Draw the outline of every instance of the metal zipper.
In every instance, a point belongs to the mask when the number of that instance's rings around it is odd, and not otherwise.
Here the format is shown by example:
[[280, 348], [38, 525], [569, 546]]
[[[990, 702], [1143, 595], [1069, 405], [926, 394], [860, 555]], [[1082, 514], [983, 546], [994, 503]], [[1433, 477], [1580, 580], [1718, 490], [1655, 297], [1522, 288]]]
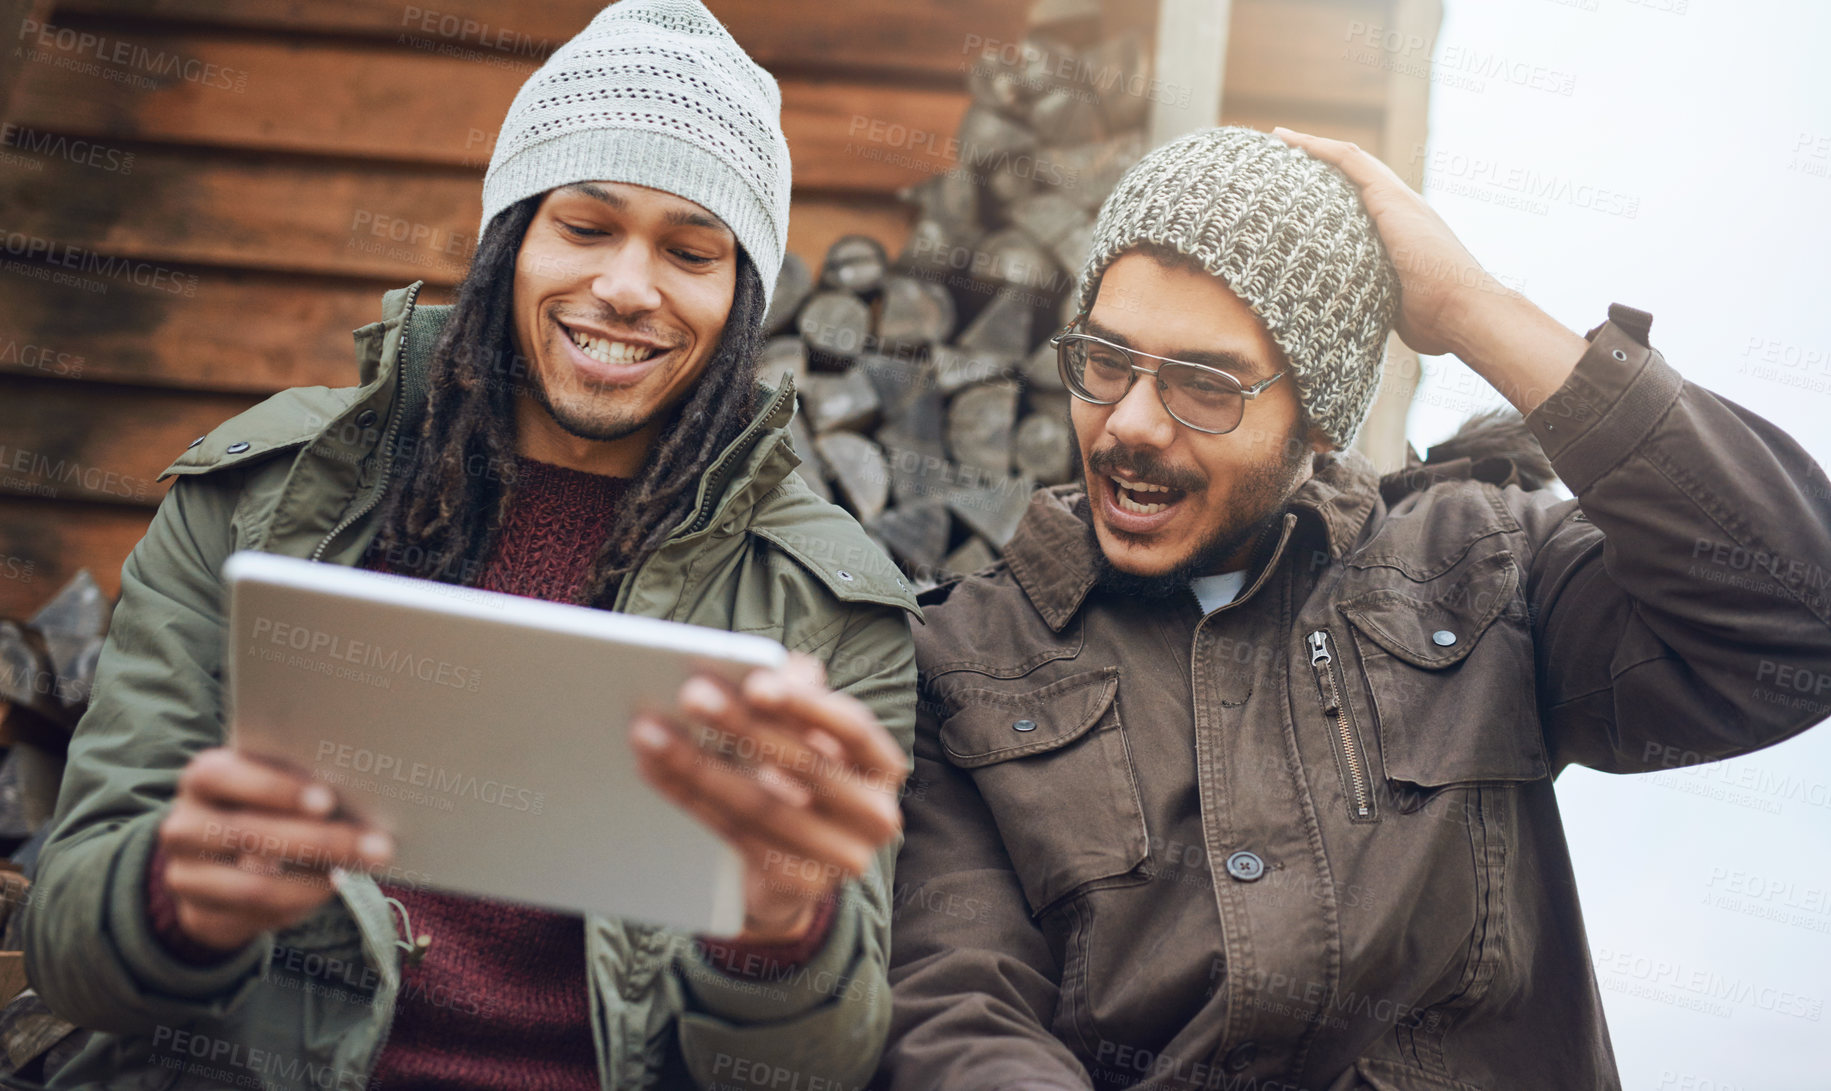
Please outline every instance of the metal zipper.
[[378, 483], [370, 499], [334, 527], [317, 546], [308, 558], [313, 561], [319, 561], [329, 546], [339, 535], [374, 509], [386, 493], [388, 473], [392, 466], [395, 439], [404, 413], [406, 378], [403, 370], [407, 367], [408, 333], [421, 284], [416, 282], [409, 290], [402, 319], [402, 334], [397, 348], [395, 373], [396, 395], [388, 426], [382, 440], [382, 466]]
[[1347, 775], [1351, 817], [1365, 819], [1373, 818], [1373, 800], [1364, 758], [1345, 703], [1341, 697], [1342, 688], [1327, 629], [1319, 629], [1308, 634], [1307, 641], [1310, 651], [1310, 662], [1316, 681], [1324, 713], [1334, 718], [1339, 749]]
[[[774, 413], [789, 389], [784, 386], [728, 448], [706, 473], [707, 499], [689, 525], [663, 542], [664, 547], [684, 536], [702, 531], [709, 524], [721, 497], [724, 477], [739, 458], [748, 453], [753, 444], [750, 440]], [[629, 573], [622, 579], [611, 608], [615, 612], [624, 612], [634, 586], [647, 566], [647, 561], [643, 567]]]
[[721, 497], [722, 479], [739, 457], [747, 453], [752, 445], [748, 440], [774, 412], [788, 389], [785, 385], [731, 445], [720, 460], [707, 473], [707, 502], [684, 533], [690, 534], [700, 532], [709, 523]]

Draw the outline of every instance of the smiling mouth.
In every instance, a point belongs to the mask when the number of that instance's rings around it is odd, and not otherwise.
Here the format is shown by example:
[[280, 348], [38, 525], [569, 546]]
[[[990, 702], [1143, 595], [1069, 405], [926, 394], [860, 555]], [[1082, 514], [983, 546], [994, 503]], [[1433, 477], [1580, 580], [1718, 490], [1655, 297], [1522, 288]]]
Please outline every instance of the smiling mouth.
[[1128, 482], [1118, 477], [1109, 475], [1116, 505], [1121, 510], [1136, 515], [1153, 515], [1166, 510], [1182, 500], [1187, 495], [1184, 491], [1145, 482]]
[[561, 323], [561, 328], [582, 353], [597, 362], [612, 366], [628, 366], [642, 363], [664, 353], [664, 349], [637, 343], [593, 336], [571, 328]]

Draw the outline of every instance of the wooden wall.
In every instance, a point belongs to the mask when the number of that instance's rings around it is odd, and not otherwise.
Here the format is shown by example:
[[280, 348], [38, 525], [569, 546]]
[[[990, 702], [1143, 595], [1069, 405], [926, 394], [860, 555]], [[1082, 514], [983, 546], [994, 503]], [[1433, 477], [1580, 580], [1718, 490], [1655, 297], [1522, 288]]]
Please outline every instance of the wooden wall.
[[[600, 0], [432, 0], [416, 5], [358, 0], [15, 0], [0, 8], [19, 40], [6, 42], [0, 87], [7, 125], [0, 143], [0, 616], [28, 613], [78, 568], [89, 567], [113, 594], [120, 566], [164, 491], [152, 477], [194, 437], [268, 393], [297, 384], [352, 383], [349, 330], [373, 320], [381, 291], [423, 277], [436, 301], [460, 278], [474, 237], [483, 167], [506, 105], [546, 52], [588, 22]], [[1027, 0], [708, 0], [739, 41], [780, 79], [796, 182], [789, 245], [814, 265], [834, 237], [858, 230], [899, 246], [908, 222], [895, 191], [949, 165], [944, 144], [967, 105], [964, 73], [980, 42], [1020, 39]], [[1396, 74], [1352, 51], [1351, 38], [1418, 0], [1235, 0], [1222, 120], [1268, 128], [1275, 123], [1349, 137], [1396, 160], [1409, 157], [1407, 133], [1422, 134], [1422, 79]], [[1108, 25], [1154, 35], [1152, 3], [1107, 0]], [[869, 140], [872, 129], [939, 133], [935, 142]]]

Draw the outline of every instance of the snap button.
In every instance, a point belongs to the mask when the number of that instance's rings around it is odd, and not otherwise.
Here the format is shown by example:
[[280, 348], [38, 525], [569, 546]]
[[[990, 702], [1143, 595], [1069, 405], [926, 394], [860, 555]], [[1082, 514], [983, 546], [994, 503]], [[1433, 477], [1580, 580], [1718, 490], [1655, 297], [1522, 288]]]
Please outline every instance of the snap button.
[[1015, 731], [1022, 732], [1029, 732], [1035, 730], [1037, 726], [1035, 721], [1027, 719], [1020, 719], [1013, 722], [1012, 726]]
[[1235, 1072], [1240, 1072], [1251, 1066], [1257, 1056], [1258, 1048], [1257, 1043], [1253, 1041], [1246, 1041], [1237, 1046], [1226, 1055], [1223, 1064], [1228, 1071]]
[[225, 448], [225, 453], [232, 454], [240, 453], [249, 449], [250, 444], [246, 442], [237, 442], [231, 444]]
[[1613, 358], [1619, 361], [1625, 361], [1627, 357], [1624, 351], [1617, 349], [1612, 351]]
[[372, 426], [375, 422], [377, 418], [376, 412], [372, 409], [364, 409], [355, 420], [358, 427], [366, 429]]
[[1245, 882], [1255, 881], [1262, 877], [1264, 870], [1264, 863], [1255, 853], [1243, 850], [1232, 854], [1226, 859], [1225, 866], [1228, 873], [1235, 879]]
[[188, 450], [193, 449], [199, 445], [204, 441], [205, 437], [200, 435], [191, 441], [186, 448]]
[[838, 578], [844, 581], [850, 582], [854, 580], [854, 576], [847, 570], [837, 570], [835, 574]]
[[1446, 647], [1453, 645], [1457, 642], [1458, 637], [1454, 632], [1447, 630], [1437, 630], [1432, 635], [1432, 639], [1435, 644]]

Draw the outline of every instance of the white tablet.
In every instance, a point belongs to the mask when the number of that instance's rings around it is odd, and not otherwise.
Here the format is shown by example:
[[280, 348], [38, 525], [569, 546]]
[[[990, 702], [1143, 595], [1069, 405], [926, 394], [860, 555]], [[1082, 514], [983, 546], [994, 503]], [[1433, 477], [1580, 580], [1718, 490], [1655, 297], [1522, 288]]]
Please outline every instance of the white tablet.
[[785, 648], [769, 639], [260, 553], [238, 552], [226, 561], [230, 643], [225, 656], [231, 746], [297, 768], [334, 787], [347, 808], [395, 836], [395, 865], [377, 878], [719, 934], [737, 933], [743, 918], [741, 863], [734, 850], [642, 780], [628, 742], [628, 723], [637, 709], [670, 707], [682, 682], [698, 671], [737, 681], [752, 669], [781, 665]]

